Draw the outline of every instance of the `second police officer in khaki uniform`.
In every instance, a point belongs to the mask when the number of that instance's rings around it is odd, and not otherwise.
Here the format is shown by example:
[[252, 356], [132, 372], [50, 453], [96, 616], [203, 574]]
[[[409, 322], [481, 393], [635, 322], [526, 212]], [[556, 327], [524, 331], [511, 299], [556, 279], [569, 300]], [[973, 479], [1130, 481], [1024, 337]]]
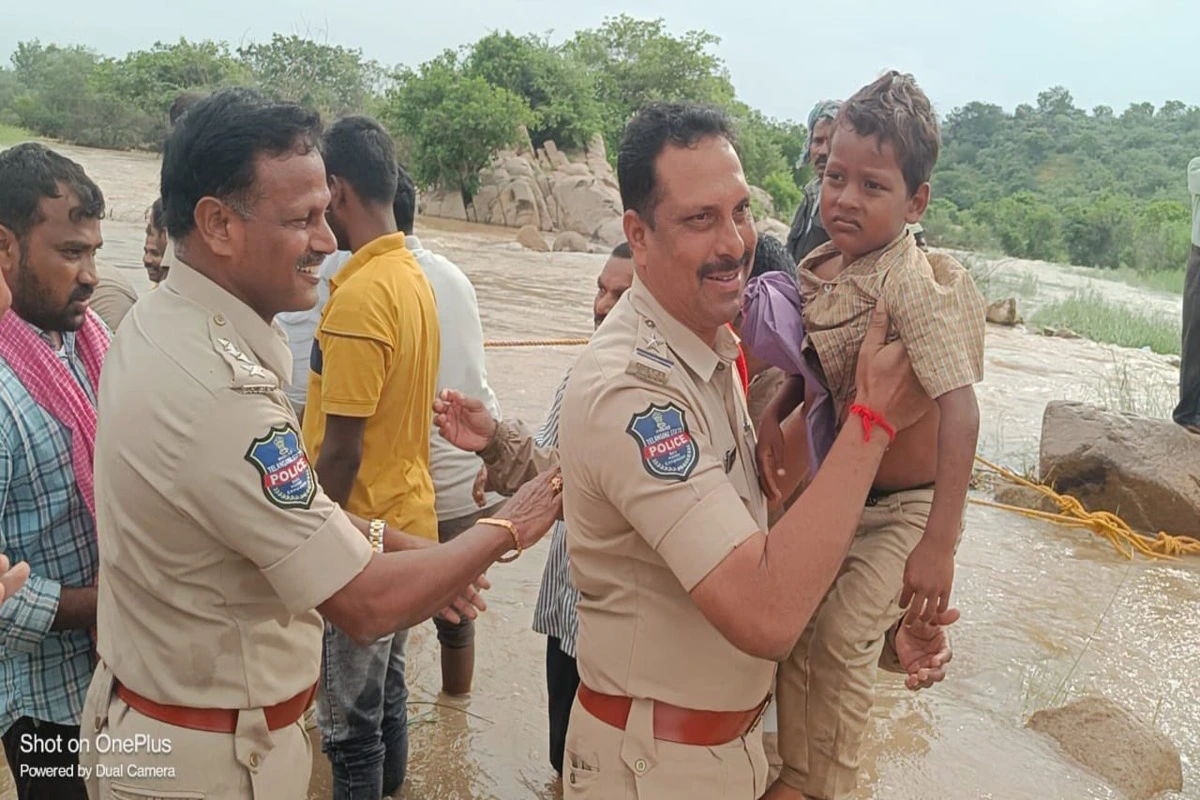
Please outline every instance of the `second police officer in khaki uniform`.
[[101, 417], [95, 459], [99, 549], [98, 649], [101, 660], [83, 711], [81, 765], [90, 770], [89, 797], [305, 798], [311, 769], [311, 748], [301, 718], [313, 698], [321, 657], [323, 615], [362, 642], [417, 623], [444, 607], [471, 617], [481, 602], [470, 586], [492, 562], [539, 539], [559, 513], [561, 479], [551, 473], [528, 484], [505, 509], [505, 520], [482, 523], [441, 547], [347, 515], [320, 490], [281, 386], [290, 378], [291, 353], [272, 318], [315, 302], [316, 267], [335, 245], [323, 214], [330, 199], [317, 143], [320, 118], [295, 106], [271, 105], [252, 92], [231, 89], [194, 106], [165, 148], [162, 186], [168, 222], [180, 259], [161, 289], [137, 303], [109, 352], [100, 387]]
[[[767, 789], [767, 765], [757, 724], [768, 703], [776, 661], [788, 654], [834, 577], [847, 549], [888, 438], [879, 429], [865, 442], [862, 427], [846, 426], [818, 477], [767, 537], [767, 507], [754, 466], [754, 435], [734, 367], [738, 343], [725, 325], [735, 317], [756, 238], [749, 194], [728, 122], [719, 112], [692, 106], [657, 105], [639, 114], [626, 129], [617, 163], [627, 235], [637, 263], [636, 281], [598, 331], [574, 368], [562, 407], [560, 435], [571, 575], [580, 593], [578, 655], [581, 682], [567, 735], [564, 783], [567, 798], [756, 798]], [[886, 319], [881, 313], [861, 353], [858, 402], [875, 409], [897, 428], [905, 427], [928, 407], [900, 344], [882, 346]], [[912, 682], [927, 685], [942, 678], [949, 645], [939, 627], [920, 642], [899, 642]]]

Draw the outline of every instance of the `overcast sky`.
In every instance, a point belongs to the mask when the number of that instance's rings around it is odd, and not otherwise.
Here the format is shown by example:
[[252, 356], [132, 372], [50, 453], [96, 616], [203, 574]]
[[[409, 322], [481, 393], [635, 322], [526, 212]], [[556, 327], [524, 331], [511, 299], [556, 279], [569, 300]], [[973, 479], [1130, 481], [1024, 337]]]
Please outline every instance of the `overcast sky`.
[[57, 0], [53, 3], [1, 0], [0, 51], [9, 55], [20, 40], [83, 44], [115, 56], [181, 37], [239, 42], [268, 39], [272, 32], [310, 33], [333, 43], [353, 47], [386, 64], [415, 64], [495, 30], [548, 33], [559, 42], [577, 29], [597, 26], [606, 14], [623, 12], [642, 18], [663, 17], [675, 33], [698, 27], [722, 37], [716, 53], [726, 62], [740, 98], [772, 116], [803, 121], [811, 105], [822, 96], [847, 96], [888, 67], [913, 72], [942, 115], [972, 99], [996, 103], [1009, 110], [1021, 102], [1035, 103], [1038, 92], [1057, 83], [1066, 86], [1083, 109], [1106, 103], [1120, 112], [1131, 102], [1177, 100], [1200, 106], [1200, 0], [859, 0], [844, 12], [836, 2], [803, 0], [645, 0], [617, 5], [566, 0], [399, 0], [206, 0], [200, 3], [133, 0]]

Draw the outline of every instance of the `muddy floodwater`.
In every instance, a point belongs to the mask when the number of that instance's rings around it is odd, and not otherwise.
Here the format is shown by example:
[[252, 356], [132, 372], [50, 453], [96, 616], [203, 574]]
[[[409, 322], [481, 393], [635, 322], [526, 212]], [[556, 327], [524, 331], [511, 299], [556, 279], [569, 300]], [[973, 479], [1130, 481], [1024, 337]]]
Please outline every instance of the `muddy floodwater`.
[[[1096, 692], [1122, 704], [1169, 736], [1183, 754], [1184, 792], [1161, 797], [1200, 799], [1200, 559], [1162, 563], [1126, 560], [1093, 535], [1040, 523], [1009, 513], [972, 505], [958, 556], [954, 602], [964, 615], [953, 631], [955, 655], [948, 680], [931, 691], [911, 694], [889, 675], [880, 678], [878, 700], [864, 749], [858, 799], [897, 800], [947, 798], [1117, 798], [1117, 792], [1067, 759], [1052, 742], [1025, 728], [1032, 712]], [[545, 554], [545, 544], [513, 563], [492, 568], [488, 610], [478, 622], [475, 691], [467, 701], [441, 696], [437, 644], [432, 624], [423, 625], [409, 636], [410, 762], [404, 799], [555, 798], [560, 793], [547, 759], [543, 639], [529, 629]], [[986, 379], [978, 389], [982, 414], [980, 454], [1018, 469], [1035, 466], [1042, 411], [1049, 400], [1070, 399], [1166, 414], [1177, 386], [1177, 366], [1154, 354], [988, 326]], [[417, 231], [425, 245], [459, 263], [477, 289], [487, 339], [584, 337], [591, 329], [590, 307], [602, 255], [532, 253], [515, 244], [515, 231], [421, 218]], [[149, 287], [139, 265], [145, 210], [156, 195], [157, 161], [154, 157], [63, 147], [101, 184], [115, 213], [104, 225], [103, 261], [121, 268], [141, 291]], [[489, 349], [488, 372], [506, 414], [538, 424], [578, 347]], [[1068, 268], [1015, 262], [998, 266], [1018, 282], [1032, 269], [1047, 292], [1072, 292], [1079, 276]], [[1111, 296], [1178, 315], [1178, 297], [1145, 295], [1113, 283]], [[330, 797], [325, 758], [316, 752], [311, 798]]]

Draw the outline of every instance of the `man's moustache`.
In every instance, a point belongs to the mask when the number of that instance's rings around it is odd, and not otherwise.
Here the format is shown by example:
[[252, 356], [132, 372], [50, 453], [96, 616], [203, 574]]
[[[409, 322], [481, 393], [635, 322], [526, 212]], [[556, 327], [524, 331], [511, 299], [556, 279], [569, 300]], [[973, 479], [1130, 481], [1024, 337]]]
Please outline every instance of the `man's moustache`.
[[699, 277], [703, 279], [717, 275], [742, 270], [749, 264], [750, 253], [748, 249], [742, 258], [736, 261], [731, 259], [718, 262], [712, 262], [702, 265], [699, 271]]

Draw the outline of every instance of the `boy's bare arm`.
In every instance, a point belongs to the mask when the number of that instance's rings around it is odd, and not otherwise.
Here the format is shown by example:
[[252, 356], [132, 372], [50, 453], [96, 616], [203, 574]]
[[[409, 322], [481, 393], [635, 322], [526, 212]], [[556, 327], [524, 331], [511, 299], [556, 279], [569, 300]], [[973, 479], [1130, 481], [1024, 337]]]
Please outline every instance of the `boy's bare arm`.
[[966, 386], [943, 395], [936, 400], [939, 410], [938, 450], [934, 497], [925, 536], [949, 550], [953, 549], [961, 528], [963, 511], [969, 489], [980, 424], [978, 403], [972, 386]]
[[923, 537], [908, 559], [900, 603], [908, 608], [908, 620], [927, 619], [948, 610], [954, 572], [954, 548], [961, 529], [962, 517], [970, 482], [979, 429], [979, 410], [973, 387], [967, 386], [944, 394], [936, 400], [939, 410], [938, 446], [934, 497]]

